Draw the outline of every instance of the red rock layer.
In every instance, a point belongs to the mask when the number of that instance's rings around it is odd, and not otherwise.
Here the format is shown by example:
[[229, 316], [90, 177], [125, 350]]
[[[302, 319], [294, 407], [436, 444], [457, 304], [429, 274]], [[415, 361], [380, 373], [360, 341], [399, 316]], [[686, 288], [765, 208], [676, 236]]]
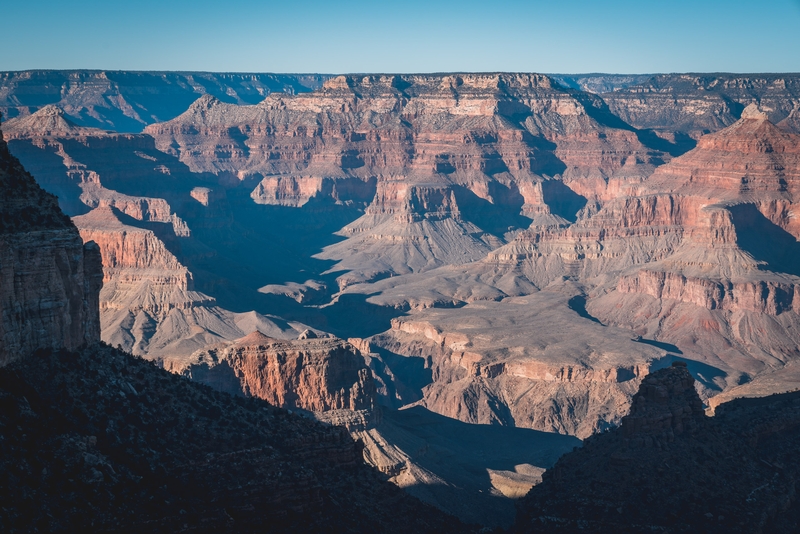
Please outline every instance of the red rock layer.
[[375, 398], [375, 387], [371, 373], [358, 350], [345, 341], [329, 338], [313, 338], [290, 341], [273, 339], [256, 331], [228, 346], [199, 351], [192, 356], [191, 363], [183, 372], [200, 381], [214, 382], [217, 387], [224, 385], [208, 371], [219, 371], [223, 368], [229, 369], [235, 376], [239, 393], [264, 399], [274, 405], [289, 408], [298, 408], [317, 412], [335, 410], [373, 410]]

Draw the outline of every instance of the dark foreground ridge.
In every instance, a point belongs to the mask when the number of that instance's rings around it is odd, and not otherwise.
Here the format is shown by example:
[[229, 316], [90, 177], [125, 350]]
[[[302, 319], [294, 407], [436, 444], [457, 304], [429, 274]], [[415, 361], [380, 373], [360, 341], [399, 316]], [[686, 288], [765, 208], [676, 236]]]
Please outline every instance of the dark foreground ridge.
[[154, 364], [101, 344], [76, 352], [42, 352], [0, 369], [0, 532], [8, 532], [462, 532], [470, 530], [455, 519], [414, 499], [362, 463], [360, 448], [342, 428], [324, 426], [252, 398], [233, 397], [157, 368]]
[[694, 380], [681, 361], [671, 367], [654, 372], [645, 379], [633, 400], [630, 415], [624, 418], [620, 428], [588, 438], [582, 448], [563, 456], [543, 477], [543, 483], [535, 487], [518, 504], [518, 514], [514, 532], [631, 532], [737, 532], [758, 533], [797, 532], [800, 527], [800, 510], [797, 503], [796, 484], [800, 462], [797, 452], [800, 441], [800, 391], [757, 399], [739, 399], [720, 406], [715, 417], [706, 417], [694, 387]]

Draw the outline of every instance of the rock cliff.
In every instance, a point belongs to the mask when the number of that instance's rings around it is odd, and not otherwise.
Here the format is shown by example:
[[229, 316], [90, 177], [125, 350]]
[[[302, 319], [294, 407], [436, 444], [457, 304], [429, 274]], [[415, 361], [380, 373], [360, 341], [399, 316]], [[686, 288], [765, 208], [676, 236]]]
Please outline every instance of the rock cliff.
[[[525, 297], [507, 299], [501, 303], [473, 303], [456, 310], [430, 310], [394, 320], [390, 331], [370, 339], [376, 362], [371, 364], [379, 376], [394, 377], [393, 389], [382, 391], [384, 402], [397, 405], [417, 402], [435, 412], [470, 423], [506, 425], [575, 435], [582, 438], [607, 427], [617, 425], [642, 377], [667, 354], [663, 350], [634, 342], [624, 330], [611, 329], [579, 316], [568, 307], [564, 296], [554, 291], [544, 291]], [[423, 368], [411, 377], [403, 372], [403, 366], [413, 362]]]
[[104, 342], [124, 347], [134, 353], [160, 359], [167, 368], [173, 368], [200, 348], [241, 337], [246, 329], [257, 327], [279, 337], [294, 337], [302, 326], [280, 326], [270, 318], [257, 313], [233, 313], [218, 306], [214, 298], [195, 290], [192, 273], [180, 263], [153, 231], [127, 225], [121, 222], [119, 212], [108, 206], [102, 206], [74, 219], [84, 240], [93, 240], [101, 250], [103, 259], [104, 287], [100, 294], [100, 307]]
[[257, 330], [231, 344], [202, 350], [192, 355], [186, 368], [172, 370], [185, 374], [195, 380], [235, 394], [251, 396], [263, 399], [276, 406], [318, 412], [335, 410], [366, 411], [371, 412], [375, 406], [375, 387], [371, 374], [358, 350], [347, 342], [332, 338], [318, 338], [312, 332], [311, 337], [292, 341], [270, 338]]
[[338, 285], [342, 288], [355, 283], [479, 259], [533, 219], [555, 214], [573, 219], [588, 200], [592, 206], [604, 202], [623, 183], [640, 181], [669, 155], [643, 144], [631, 128], [620, 128], [606, 117], [604, 104], [597, 98], [564, 89], [542, 75], [489, 74], [442, 76], [342, 76], [327, 81], [319, 91], [298, 95], [271, 95], [256, 106], [236, 106], [204, 95], [177, 119], [149, 126], [145, 132], [155, 137], [158, 148], [176, 155], [194, 171], [210, 172], [244, 181], [259, 180], [251, 195], [257, 204], [299, 206], [329, 202], [367, 207], [363, 216], [339, 231], [347, 240], [327, 248], [318, 258], [338, 262], [330, 271], [346, 271]]
[[10, 152], [0, 132], [0, 187], [3, 193], [0, 203], [0, 311], [0, 364], [4, 365], [16, 359], [24, 357], [38, 349], [53, 348], [75, 349], [82, 345], [100, 340], [100, 325], [98, 310], [98, 296], [102, 282], [99, 247], [93, 243], [84, 244], [74, 225], [59, 209], [56, 198], [40, 188]]
[[212, 232], [229, 225], [231, 218], [224, 190], [186, 172], [179, 163], [155, 150], [152, 139], [140, 135], [124, 134], [76, 126], [63, 110], [54, 106], [47, 106], [32, 114], [11, 120], [7, 125], [15, 152], [40, 176], [44, 187], [58, 194], [61, 207], [74, 218], [85, 241], [93, 240], [101, 247], [105, 283], [100, 299], [103, 339], [115, 346], [163, 360], [184, 357], [207, 345], [239, 338], [256, 327], [277, 337], [295, 337], [305, 327], [279, 326], [271, 319], [259, 313], [234, 313], [219, 306], [214, 298], [196, 290], [193, 274], [172, 252], [187, 249], [194, 252], [183, 261], [210, 256], [213, 252], [201, 244], [190, 241], [194, 231]]
[[[700, 379], [703, 398], [740, 386], [765, 372], [777, 391], [789, 390], [791, 380], [780, 386], [773, 371], [798, 358], [796, 297], [798, 284], [795, 204], [800, 138], [776, 128], [756, 106], [748, 106], [734, 125], [699, 139], [695, 149], [660, 166], [645, 180], [627, 185], [597, 211], [574, 222], [536, 220], [509, 243], [490, 252], [486, 258], [461, 266], [446, 266], [415, 275], [350, 288], [346, 291], [367, 294], [370, 302], [409, 310], [435, 339], [455, 326], [460, 334], [474, 313], [480, 316], [473, 334], [466, 336], [464, 344], [492, 338], [496, 347], [506, 347], [502, 336], [525, 324], [527, 340], [520, 347], [546, 343], [550, 329], [583, 347], [594, 347], [593, 357], [580, 357], [583, 348], [573, 348], [561, 362], [563, 369], [602, 370], [615, 359], [610, 345], [598, 351], [592, 342], [600, 337], [613, 343], [612, 326], [631, 332], [616, 351], [636, 353], [644, 371], [681, 353], [699, 363], [690, 367]], [[497, 409], [509, 409], [511, 414], [500, 418], [508, 424], [571, 432], [584, 436], [604, 426], [597, 421], [619, 421], [631, 391], [613, 393], [618, 402], [600, 402], [601, 412], [574, 398], [608, 399], [610, 390], [600, 393], [596, 385], [579, 387], [555, 405], [575, 407], [567, 423], [552, 418], [558, 409], [548, 408], [555, 392], [547, 390], [536, 400], [538, 388], [527, 389], [525, 404], [496, 383], [518, 375], [513, 359], [520, 358], [550, 368], [549, 355], [511, 347], [500, 359], [482, 351], [458, 348], [472, 355], [481, 391], [489, 390], [487, 405], [499, 408], [482, 409], [483, 400], [466, 410], [462, 398], [481, 398], [485, 394], [465, 393], [477, 385], [463, 380], [463, 373], [435, 372], [450, 350], [436, 342], [424, 348], [409, 340], [400, 341], [397, 325], [415, 322], [397, 318], [395, 328], [379, 339], [390, 338], [393, 351], [408, 356], [428, 354], [433, 381], [414, 398], [434, 410], [466, 420], [493, 421]], [[551, 291], [563, 295], [558, 325], [545, 325], [533, 315], [513, 310], [519, 296], [532, 303], [552, 302]], [[662, 353], [648, 355], [640, 349], [649, 345]], [[500, 321], [507, 312], [514, 320]]]
[[795, 114], [800, 98], [800, 77], [796, 74], [696, 74], [665, 74], [630, 76], [621, 75], [555, 76], [558, 80], [570, 86], [598, 94], [608, 103], [610, 109], [624, 121], [638, 128], [656, 130], [668, 138], [676, 133], [696, 139], [706, 133], [713, 132], [730, 125], [740, 118], [741, 111], [750, 104], [755, 103], [763, 108], [772, 122], [781, 123], [795, 133], [800, 133], [792, 124], [790, 117]]
[[[424, 532], [463, 532], [468, 527], [403, 493], [361, 462], [361, 447], [345, 431], [302, 418], [260, 400], [236, 398], [180, 378], [144, 360], [99, 343], [99, 294], [102, 281], [101, 248], [110, 281], [133, 277], [138, 270], [156, 269], [164, 284], [189, 291], [187, 271], [149, 232], [121, 231], [111, 208], [99, 208], [84, 217], [84, 229], [101, 237], [101, 244], [83, 244], [76, 228], [59, 209], [55, 197], [43, 191], [9, 152], [0, 134], [0, 247], [3, 251], [0, 338], [0, 500], [0, 529], [4, 532], [49, 532], [102, 531], [172, 532], [189, 529], [201, 532], [322, 531], [343, 532], [361, 529], [390, 532], [408, 528]], [[332, 391], [335, 404], [369, 402], [368, 389], [346, 398]], [[396, 513], [406, 517], [399, 526]], [[158, 302], [147, 310], [156, 314]], [[357, 373], [368, 382], [369, 373]]]
[[[162, 244], [194, 284], [194, 289], [167, 290], [174, 303], [162, 295], [169, 286], [145, 283], [106, 293], [114, 341], [182, 369], [190, 352], [221, 341], [231, 342], [254, 330], [254, 321], [223, 310], [255, 310], [252, 316], [272, 314], [269, 337], [294, 338], [306, 325], [344, 337], [368, 338], [378, 353], [364, 352], [375, 372], [381, 399], [395, 407], [412, 401], [465, 421], [509, 424], [585, 435], [619, 422], [641, 377], [680, 356], [689, 359], [703, 399], [750, 384], [776, 384], [776, 372], [798, 358], [796, 181], [798, 139], [786, 126], [796, 114], [796, 76], [744, 75], [555, 78], [534, 74], [350, 75], [328, 79], [315, 92], [271, 94], [256, 102], [205, 94], [174, 119], [149, 125], [143, 135], [85, 132], [74, 117], [50, 108], [17, 120], [12, 148], [41, 170], [75, 216], [107, 205], [129, 232]], [[203, 304], [184, 304], [186, 291], [204, 295]], [[558, 324], [527, 308], [546, 308]], [[119, 161], [102, 161], [112, 151]]]

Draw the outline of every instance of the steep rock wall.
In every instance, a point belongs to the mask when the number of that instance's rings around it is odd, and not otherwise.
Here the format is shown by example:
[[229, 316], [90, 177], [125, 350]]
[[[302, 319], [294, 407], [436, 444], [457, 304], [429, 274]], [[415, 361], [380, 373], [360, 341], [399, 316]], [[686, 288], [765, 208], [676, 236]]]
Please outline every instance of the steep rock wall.
[[92, 242], [84, 245], [76, 228], [60, 210], [55, 198], [40, 188], [33, 178], [9, 152], [0, 133], [0, 188], [3, 194], [0, 198], [0, 317], [0, 364], [5, 364], [42, 348], [74, 348], [100, 340], [100, 328], [98, 299], [102, 281], [102, 273], [99, 248]]
[[334, 410], [373, 410], [375, 400], [375, 387], [371, 373], [358, 350], [345, 341], [327, 338], [310, 338], [291, 341], [273, 339], [257, 331], [229, 345], [200, 351], [194, 354], [186, 368], [172, 370], [188, 375], [194, 379], [232, 393], [258, 397], [280, 407], [297, 408], [318, 412]]

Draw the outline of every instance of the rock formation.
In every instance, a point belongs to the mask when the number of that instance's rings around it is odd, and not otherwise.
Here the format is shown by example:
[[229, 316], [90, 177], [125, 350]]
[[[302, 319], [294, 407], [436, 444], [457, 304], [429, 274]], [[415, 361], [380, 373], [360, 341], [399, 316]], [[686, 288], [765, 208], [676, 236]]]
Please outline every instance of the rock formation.
[[[11, 120], [6, 126], [15, 150], [40, 177], [50, 191], [58, 193], [61, 206], [72, 215], [85, 241], [94, 240], [102, 251], [105, 286], [100, 298], [103, 340], [135, 353], [165, 360], [171, 366], [171, 359], [184, 357], [201, 348], [221, 341], [238, 339], [256, 327], [277, 337], [296, 337], [298, 330], [289, 325], [279, 326], [270, 318], [258, 313], [233, 313], [218, 306], [215, 299], [195, 289], [193, 275], [169, 249], [179, 249], [193, 234], [185, 219], [177, 214], [175, 205], [198, 231], [211, 231], [228, 223], [229, 214], [225, 212], [224, 190], [197, 185], [205, 182], [186, 175], [179, 164], [155, 151], [151, 139], [139, 135], [123, 134], [76, 126], [64, 112], [55, 106], [48, 106], [31, 115]], [[200, 249], [200, 255], [208, 255], [209, 251]], [[111, 156], [98, 158], [95, 154]]]
[[246, 399], [217, 392], [157, 368], [149, 362], [107, 347], [95, 346], [76, 352], [43, 352], [0, 369], [0, 429], [4, 438], [0, 442], [0, 526], [4, 532], [69, 532], [101, 530], [111, 532], [172, 532], [189, 529], [199, 532], [306, 532], [367, 530], [385, 533], [408, 529], [423, 532], [463, 532], [471, 530], [457, 520], [419, 502], [385, 480], [361, 461], [361, 447], [342, 429], [325, 426], [274, 407], [258, 399]]
[[[277, 406], [301, 413], [312, 412], [315, 419], [347, 430], [362, 444], [364, 460], [414, 496], [468, 522], [507, 527], [513, 522], [514, 511], [511, 499], [519, 497], [541, 480], [542, 471], [553, 464], [559, 455], [580, 443], [578, 439], [530, 430], [466, 424], [434, 413], [422, 407], [399, 411], [378, 405], [375, 380], [360, 351], [365, 349], [367, 360], [380, 357], [368, 351], [376, 348], [355, 338], [347, 342], [335, 338], [319, 337], [312, 331], [303, 332], [297, 340], [277, 340], [255, 331], [239, 340], [201, 350], [171, 369], [220, 391], [263, 399]], [[501, 431], [503, 446], [495, 444]]]
[[[338, 281], [339, 287], [399, 274], [424, 271], [445, 264], [461, 264], [481, 258], [504, 241], [508, 233], [528, 225], [531, 218], [547, 216], [553, 211], [572, 219], [588, 200], [601, 204], [620, 183], [642, 180], [668, 155], [644, 146], [633, 132], [604, 124], [604, 106], [598, 99], [564, 90], [542, 75], [502, 75], [337, 77], [327, 81], [320, 91], [299, 95], [271, 95], [256, 106], [234, 106], [205, 95], [179, 117], [146, 128], [160, 149], [176, 155], [193, 170], [232, 176], [243, 181], [260, 180], [250, 196], [259, 204], [306, 207], [312, 201], [367, 206], [363, 216], [338, 232], [348, 239], [327, 249], [316, 257], [339, 262], [330, 271], [346, 271]], [[545, 180], [555, 175], [563, 176], [563, 180]]]
[[671, 367], [657, 371], [644, 380], [621, 427], [588, 439], [582, 448], [567, 454], [543, 474], [543, 481], [518, 503], [518, 517], [512, 532], [544, 531], [549, 532], [637, 532], [650, 531], [673, 532], [699, 531], [710, 532], [790, 532], [799, 528], [794, 487], [800, 465], [794, 452], [800, 428], [800, 397], [797, 393], [772, 396], [755, 400], [738, 400], [719, 407], [715, 418], [706, 417], [694, 387], [694, 381], [682, 361]]
[[[0, 346], [0, 495], [0, 529], [4, 532], [51, 532], [102, 531], [172, 532], [189, 529], [201, 532], [322, 531], [342, 532], [360, 529], [387, 533], [407, 528], [424, 532], [464, 532], [468, 527], [403, 493], [361, 462], [361, 447], [342, 429], [319, 424], [256, 399], [235, 398], [176, 376], [146, 361], [99, 343], [99, 294], [102, 277], [101, 246], [107, 271], [119, 269], [125, 274], [157, 266], [161, 276], [172, 274], [163, 284], [186, 287], [187, 273], [147, 232], [115, 232], [111, 208], [99, 208], [83, 219], [103, 223], [122, 240], [82, 245], [77, 229], [59, 209], [55, 197], [43, 191], [10, 153], [0, 135], [0, 246], [3, 250]], [[364, 396], [352, 391], [351, 402], [360, 402]]]
[[[479, 313], [481, 327], [466, 340], [493, 339], [493, 348], [505, 346], [494, 332], [507, 332], [524, 323], [528, 332], [525, 346], [547, 341], [537, 322], [508, 306], [523, 294], [528, 302], [547, 302], [537, 288], [561, 293], [562, 306], [575, 310], [545, 330], [558, 332], [559, 339], [575, 341], [584, 346], [587, 338], [611, 340], [611, 325], [631, 331], [637, 347], [661, 348], [661, 355], [636, 356], [650, 370], [680, 353], [699, 363], [690, 367], [701, 380], [703, 398], [746, 383], [761, 373], [771, 374], [772, 392], [793, 389], [790, 377], [780, 386], [771, 372], [798, 358], [798, 315], [794, 307], [799, 279], [796, 264], [797, 236], [795, 204], [800, 138], [777, 129], [754, 105], [745, 109], [741, 119], [728, 128], [701, 138], [695, 149], [661, 166], [644, 182], [629, 185], [594, 214], [571, 224], [535, 224], [517, 235], [512, 242], [491, 252], [485, 259], [460, 267], [447, 266], [402, 280], [390, 279], [352, 290], [370, 294], [370, 302], [419, 310], [412, 315], [434, 338], [471, 315], [467, 310], [474, 306], [492, 311]], [[471, 421], [481, 409], [458, 410], [460, 396], [437, 400], [443, 390], [465, 390], [460, 374], [434, 373], [434, 382], [421, 393], [426, 406]], [[498, 365], [493, 357], [470, 350], [477, 368], [488, 367], [493, 382], [510, 373], [510, 364]], [[590, 412], [574, 411], [570, 431], [584, 436], [598, 428], [595, 418], [577, 420]], [[408, 356], [442, 353], [432, 346], [421, 350], [410, 341], [394, 343], [397, 352]], [[549, 392], [527, 408], [528, 417], [505, 418], [515, 424], [531, 424], [532, 407], [548, 403], [554, 392]], [[599, 419], [617, 421], [626, 408], [623, 399]], [[582, 328], [571, 335], [569, 326], [579, 320], [599, 331], [595, 337]], [[494, 390], [495, 405], [504, 408], [518, 401], [512, 394], [507, 401]], [[504, 309], [515, 319], [497, 328]], [[593, 368], [592, 359], [578, 358], [580, 368]], [[533, 428], [565, 430], [546, 426], [534, 421]], [[547, 366], [547, 358], [538, 354], [532, 357]], [[526, 389], [528, 395], [535, 398], [537, 388]], [[480, 301], [500, 301], [500, 305], [484, 304]], [[581, 353], [573, 348], [568, 360]], [[431, 307], [459, 309], [424, 310]], [[563, 284], [564, 276], [574, 282]]]
[[273, 91], [296, 93], [312, 90], [320, 86], [327, 76], [319, 75], [232, 74], [155, 72], [85, 71], [34, 71], [0, 72], [0, 112], [9, 119], [30, 115], [48, 105], [57, 106], [68, 114], [72, 122], [82, 126], [104, 128], [122, 132], [139, 132], [145, 126], [154, 122], [168, 120], [183, 112], [199, 95], [212, 94], [229, 102], [244, 104], [258, 102]]
[[[795, 74], [779, 74], [669, 74], [632, 76], [620, 75], [555, 76], [566, 85], [598, 94], [607, 102], [611, 111], [629, 124], [642, 129], [654, 129], [666, 138], [674, 137], [674, 133], [696, 139], [702, 135], [730, 125], [738, 119], [742, 110], [751, 103], [758, 103], [773, 123], [783, 122], [794, 113], [800, 100], [800, 78]], [[795, 133], [800, 133], [789, 120], [785, 125]]]
[[[798, 138], [789, 131], [797, 114], [796, 75], [712, 75], [551, 77], [530, 74], [342, 76], [328, 79], [315, 92], [273, 92], [258, 101], [205, 94], [168, 121], [152, 124], [140, 135], [85, 131], [85, 124], [50, 107], [15, 121], [12, 149], [42, 170], [43, 183], [83, 218], [89, 208], [110, 209], [126, 234], [152, 242], [158, 277], [186, 273], [186, 288], [145, 282], [144, 271], [126, 273], [138, 286], [109, 279], [104, 320], [116, 343], [184, 369], [191, 352], [259, 330], [272, 337], [293, 339], [308, 325], [344, 338], [360, 338], [373, 349], [360, 350], [374, 372], [380, 400], [394, 407], [414, 402], [464, 421], [514, 425], [585, 436], [618, 423], [642, 377], [680, 356], [688, 360], [704, 401], [722, 392], [786, 390], [780, 370], [798, 358], [796, 181]], [[156, 257], [169, 253], [180, 268], [165, 268]], [[100, 237], [102, 222], [93, 231], [113, 249], [120, 235]], [[254, 310], [245, 322], [228, 310]], [[112, 152], [119, 161], [103, 161]]]
[[[566, 305], [568, 298], [556, 291], [543, 291], [525, 297], [509, 298], [501, 302], [473, 303], [456, 310], [427, 310], [406, 318], [394, 319], [392, 330], [369, 339], [374, 351], [372, 367], [392, 388], [384, 391], [384, 403], [399, 405], [416, 402], [435, 412], [470, 423], [506, 425], [569, 434], [583, 438], [608, 427], [617, 425], [641, 379], [667, 356], [665, 351], [633, 341], [627, 332], [603, 326], [580, 316]], [[402, 371], [413, 360], [421, 369], [413, 376]]]
[[0, 296], [0, 366], [27, 355], [38, 349], [65, 347], [71, 349], [100, 340], [100, 325], [98, 310], [98, 295], [102, 282], [99, 249], [92, 241], [84, 245], [74, 225], [58, 208], [56, 198], [40, 188], [9, 150], [0, 132], [0, 187], [3, 193], [0, 203]]
[[[192, 355], [189, 365], [183, 369], [173, 369], [198, 381], [235, 394], [252, 396], [266, 400], [275, 406], [319, 412], [335, 410], [372, 411], [375, 407], [375, 388], [371, 374], [358, 350], [347, 342], [338, 339], [309, 337], [293, 341], [270, 338], [257, 330], [231, 344], [205, 349]], [[221, 387], [224, 380], [227, 387]]]

